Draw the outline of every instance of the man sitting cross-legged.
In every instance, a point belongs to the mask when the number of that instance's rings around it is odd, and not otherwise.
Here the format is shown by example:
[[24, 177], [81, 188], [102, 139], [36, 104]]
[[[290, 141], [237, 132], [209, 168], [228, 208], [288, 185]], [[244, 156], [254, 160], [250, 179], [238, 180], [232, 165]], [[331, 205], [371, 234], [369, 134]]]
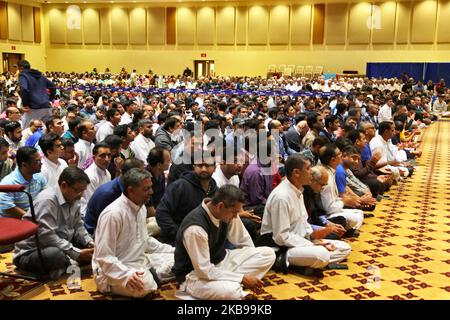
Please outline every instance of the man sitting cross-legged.
[[311, 184], [311, 162], [305, 157], [299, 154], [289, 155], [285, 163], [286, 173], [287, 178], [276, 188], [272, 192], [267, 201], [262, 221], [261, 234], [258, 244], [272, 246], [279, 250], [275, 267], [282, 271], [286, 272], [289, 265], [318, 269], [323, 268], [330, 264], [342, 261], [349, 255], [351, 248], [346, 242], [335, 240], [324, 240], [324, 237], [330, 233], [331, 229], [325, 228], [313, 231], [312, 227], [308, 222], [308, 214], [305, 207], [303, 196], [303, 186]]
[[98, 290], [103, 293], [111, 293], [131, 297], [143, 297], [160, 287], [159, 280], [169, 280], [172, 275], [173, 257], [174, 248], [169, 245], [163, 244], [152, 237], [148, 236], [146, 224], [147, 211], [145, 205], [152, 194], [152, 184], [151, 175], [148, 171], [138, 168], [132, 168], [123, 177], [124, 193], [103, 210], [98, 220], [97, 227], [95, 232], [96, 246], [92, 262], [92, 266], [94, 277]]
[[[262, 286], [261, 279], [271, 267], [275, 259], [275, 255], [272, 249], [267, 247], [255, 248], [249, 235], [238, 215], [242, 210], [244, 199], [242, 193], [236, 186], [226, 185], [218, 189], [211, 199], [206, 199], [185, 217], [177, 233], [176, 243], [174, 272], [181, 292], [200, 299], [211, 299], [234, 300], [244, 298], [248, 293], [241, 288], [256, 289]], [[227, 240], [237, 248], [232, 250], [225, 249]]]
[[[44, 265], [41, 265], [34, 237], [16, 243], [13, 262], [20, 269], [42, 275], [48, 275], [52, 279], [57, 279], [66, 272], [66, 268], [71, 264], [82, 263], [89, 263], [92, 257], [94, 244], [92, 239], [85, 229], [81, 218], [79, 201], [89, 183], [89, 178], [81, 169], [68, 167], [62, 171], [59, 177], [57, 186], [51, 186], [40, 193], [34, 201], [37, 221], [39, 225], [38, 230]], [[29, 210], [22, 219], [31, 220], [31, 215]]]

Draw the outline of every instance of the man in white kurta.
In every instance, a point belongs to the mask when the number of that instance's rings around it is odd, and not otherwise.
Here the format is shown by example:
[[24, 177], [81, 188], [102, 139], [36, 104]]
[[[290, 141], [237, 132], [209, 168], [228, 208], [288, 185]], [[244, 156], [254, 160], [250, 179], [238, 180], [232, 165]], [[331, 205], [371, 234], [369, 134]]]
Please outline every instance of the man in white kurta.
[[364, 214], [362, 210], [356, 209], [344, 209], [344, 204], [342, 200], [339, 196], [336, 181], [335, 169], [330, 167], [326, 167], [329, 178], [328, 183], [320, 193], [321, 197], [322, 204], [324, 209], [327, 213], [327, 218], [332, 218], [338, 216], [342, 216], [346, 218], [347, 222], [347, 229], [354, 229], [359, 230], [363, 223], [364, 219]]
[[[205, 199], [200, 206], [190, 212], [183, 221], [177, 236], [177, 243], [175, 255], [176, 261], [173, 269], [181, 288], [175, 295], [181, 298], [187, 295], [200, 299], [240, 300], [248, 294], [241, 285], [252, 289], [262, 286], [261, 279], [271, 267], [275, 259], [275, 255], [272, 249], [268, 247], [259, 247], [255, 248], [250, 236], [244, 226], [238, 215], [243, 205], [243, 195], [237, 186], [227, 185], [218, 190], [211, 201]], [[237, 247], [232, 250], [224, 249], [225, 239]], [[227, 208], [221, 198], [225, 193], [229, 203]], [[209, 234], [218, 235], [209, 240]]]
[[308, 159], [301, 155], [296, 154], [288, 157], [286, 161], [286, 170], [287, 178], [274, 189], [267, 200], [263, 217], [261, 229], [261, 235], [272, 233], [273, 241], [279, 246], [287, 247], [286, 264], [296, 266], [316, 268], [323, 268], [332, 263], [336, 263], [342, 261], [349, 255], [351, 248], [346, 242], [335, 240], [321, 239], [317, 236], [320, 231], [314, 231], [308, 221], [308, 214], [304, 204], [303, 193], [303, 185], [311, 184], [311, 165]]
[[[92, 265], [94, 277], [98, 290], [103, 293], [110, 293], [132, 297], [143, 297], [159, 287], [150, 268], [155, 270], [158, 277], [163, 281], [170, 278], [173, 261], [174, 247], [160, 242], [147, 234], [146, 223], [147, 210], [144, 205], [146, 200], [151, 194], [151, 175], [144, 170], [135, 168], [127, 172], [124, 176], [124, 187], [128, 196], [125, 193], [104, 209], [99, 218], [95, 234], [96, 244]], [[141, 289], [134, 288], [130, 284], [135, 277], [139, 278], [142, 285]], [[141, 184], [130, 184], [130, 179], [136, 176], [136, 171]]]
[[382, 122], [379, 126], [379, 133], [372, 139], [371, 139], [369, 144], [372, 154], [376, 153], [380, 153], [381, 157], [377, 163], [377, 165], [383, 165], [390, 170], [393, 174], [394, 178], [398, 179], [399, 175], [408, 176], [409, 172], [407, 168], [401, 165], [400, 160], [407, 160], [398, 155], [398, 148], [392, 144], [391, 139], [395, 131], [395, 125], [391, 122]]
[[144, 119], [139, 121], [138, 125], [139, 129], [139, 133], [136, 137], [132, 143], [131, 141], [130, 147], [134, 154], [136, 158], [142, 160], [147, 166], [147, 158], [151, 149], [153, 149], [155, 146], [154, 142], [151, 140], [152, 134], [152, 127], [153, 123], [148, 119]]

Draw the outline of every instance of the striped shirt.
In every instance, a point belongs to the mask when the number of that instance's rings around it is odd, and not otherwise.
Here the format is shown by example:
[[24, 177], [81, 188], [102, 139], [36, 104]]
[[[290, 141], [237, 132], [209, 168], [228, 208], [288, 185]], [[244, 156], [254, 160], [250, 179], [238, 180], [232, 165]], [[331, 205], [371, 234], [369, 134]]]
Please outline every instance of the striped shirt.
[[[27, 191], [31, 194], [32, 198], [35, 199], [39, 193], [47, 187], [47, 182], [40, 172], [33, 175], [30, 181], [25, 180], [18, 168], [17, 168], [4, 178], [0, 183], [0, 185], [15, 185], [20, 184], [25, 186]], [[14, 217], [4, 211], [16, 207], [16, 206], [25, 211], [28, 211], [30, 205], [26, 194], [22, 192], [17, 192], [8, 193], [0, 192], [0, 217]]]

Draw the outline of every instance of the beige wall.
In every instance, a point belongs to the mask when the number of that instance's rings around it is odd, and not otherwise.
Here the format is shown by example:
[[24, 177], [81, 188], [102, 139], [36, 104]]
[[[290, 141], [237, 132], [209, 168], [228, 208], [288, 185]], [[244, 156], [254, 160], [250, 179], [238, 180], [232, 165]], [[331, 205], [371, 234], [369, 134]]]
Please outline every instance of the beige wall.
[[[80, 4], [82, 13], [81, 30], [75, 33], [60, 24], [66, 17], [65, 4], [44, 5], [43, 32], [47, 58], [45, 62], [47, 70], [88, 71], [95, 67], [100, 71], [107, 67], [116, 73], [123, 67], [145, 73], [150, 67], [156, 73], [179, 74], [187, 66], [193, 67], [193, 60], [203, 60], [200, 53], [207, 53], [206, 59], [216, 60], [216, 73], [227, 75], [265, 75], [268, 64], [324, 65], [324, 72], [340, 73], [344, 70], [356, 70], [364, 74], [366, 62], [389, 61], [426, 61], [447, 62], [450, 56], [449, 31], [441, 29], [448, 27], [449, 0], [425, 0], [412, 3], [406, 2], [384, 1], [375, 3], [381, 8], [371, 6], [372, 2], [346, 3], [333, 1], [325, 6], [324, 36], [323, 44], [313, 45], [311, 39], [314, 9], [308, 2], [290, 4], [274, 1], [247, 2], [243, 4], [209, 2], [189, 4], [119, 4], [115, 5], [101, 4]], [[165, 45], [165, 6], [177, 6], [177, 45]], [[381, 16], [381, 29], [367, 29], [367, 20]], [[376, 18], [373, 26], [378, 27]]]
[[[45, 42], [35, 43], [34, 40], [33, 7], [37, 7], [41, 8], [41, 22], [43, 18], [42, 5], [33, 1], [22, 1], [7, 1], [8, 9], [8, 40], [0, 40], [0, 53], [4, 52], [25, 54], [25, 58], [31, 63], [32, 67], [41, 70], [46, 70], [46, 59]], [[42, 23], [41, 26], [41, 35], [43, 34], [44, 30]], [[3, 67], [0, 67], [0, 71], [2, 71]], [[15, 50], [11, 49], [14, 45]]]

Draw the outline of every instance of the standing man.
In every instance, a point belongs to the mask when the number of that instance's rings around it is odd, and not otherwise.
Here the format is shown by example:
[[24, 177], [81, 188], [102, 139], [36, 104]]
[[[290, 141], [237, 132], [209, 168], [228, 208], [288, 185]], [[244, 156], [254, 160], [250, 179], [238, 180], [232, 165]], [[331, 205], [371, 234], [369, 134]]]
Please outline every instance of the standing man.
[[23, 60], [18, 63], [20, 73], [19, 74], [20, 95], [22, 102], [22, 110], [24, 113], [22, 120], [22, 128], [27, 128], [29, 123], [33, 119], [42, 119], [52, 115], [51, 106], [50, 102], [53, 100], [56, 93], [56, 86], [39, 71], [31, 68], [30, 62]]

